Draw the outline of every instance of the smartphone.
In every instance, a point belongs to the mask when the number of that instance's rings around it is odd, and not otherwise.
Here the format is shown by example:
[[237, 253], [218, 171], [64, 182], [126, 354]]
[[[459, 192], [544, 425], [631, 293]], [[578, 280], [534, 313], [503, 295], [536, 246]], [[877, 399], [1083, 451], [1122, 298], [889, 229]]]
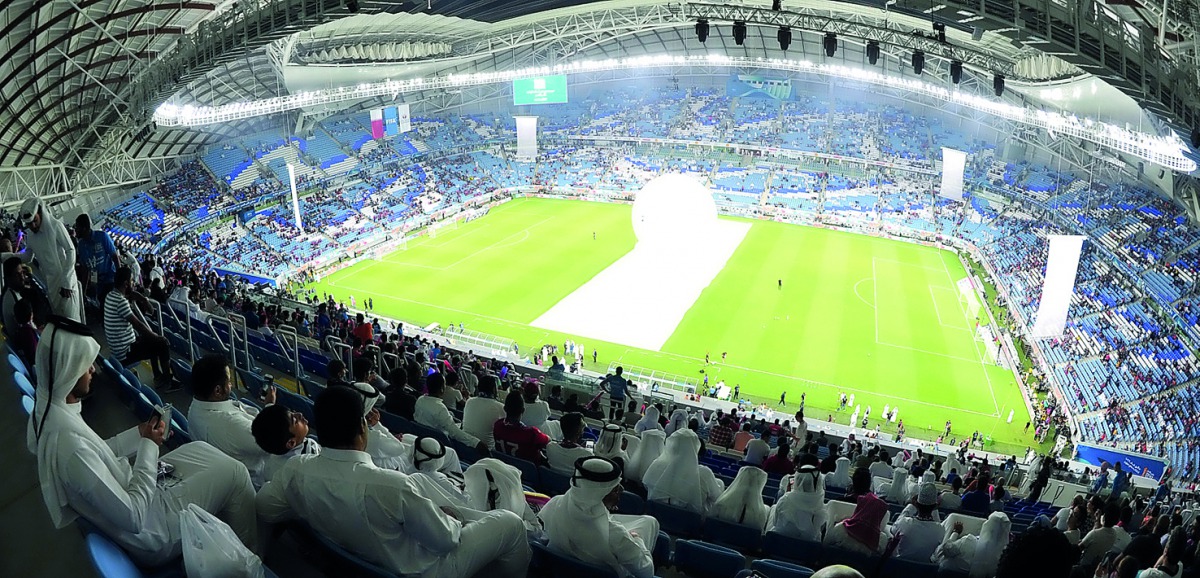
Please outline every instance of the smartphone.
[[173, 408], [172, 404], [168, 403], [163, 406], [156, 406], [155, 410], [159, 417], [162, 423], [166, 424], [164, 439], [169, 438], [172, 432], [170, 426], [172, 422], [173, 413], [172, 408]]

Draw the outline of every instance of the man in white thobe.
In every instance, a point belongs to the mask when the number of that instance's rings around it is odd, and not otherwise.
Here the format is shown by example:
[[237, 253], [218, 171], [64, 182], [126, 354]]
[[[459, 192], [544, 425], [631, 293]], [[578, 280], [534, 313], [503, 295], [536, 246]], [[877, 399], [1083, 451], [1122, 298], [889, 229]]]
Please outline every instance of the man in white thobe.
[[445, 385], [444, 379], [438, 374], [432, 374], [427, 380], [427, 394], [418, 398], [414, 407], [414, 421], [420, 424], [442, 432], [450, 438], [469, 446], [475, 446], [481, 455], [487, 455], [491, 449], [482, 443], [480, 439], [466, 432], [455, 422], [453, 417], [442, 401], [442, 396]]
[[782, 488], [786, 492], [771, 509], [766, 530], [812, 542], [820, 542], [822, 538], [822, 527], [826, 524], [827, 514], [824, 498], [825, 492], [824, 477], [814, 465], [804, 465], [791, 479], [788, 487]]
[[704, 514], [709, 510], [724, 490], [724, 485], [707, 466], [699, 465], [698, 458], [700, 441], [695, 432], [688, 428], [675, 432], [667, 438], [663, 453], [649, 466], [642, 480], [648, 491], [648, 499], [665, 503]]
[[245, 467], [204, 442], [187, 443], [163, 458], [175, 471], [159, 477], [159, 448], [167, 432], [166, 424], [157, 416], [110, 439], [102, 440], [82, 418], [80, 399], [90, 392], [93, 365], [100, 348], [83, 325], [57, 318], [45, 327], [36, 353], [38, 378], [37, 402], [29, 424], [28, 445], [36, 453], [42, 494], [54, 525], [62, 529], [79, 517], [87, 519], [143, 565], [161, 565], [181, 556], [180, 512], [193, 503], [223, 519], [249, 549], [257, 550], [254, 490]]
[[324, 447], [319, 455], [291, 458], [257, 496], [258, 512], [266, 521], [274, 523], [292, 519], [303, 519], [316, 531], [352, 553], [397, 574], [413, 574], [427, 577], [488, 575], [493, 576], [525, 576], [531, 554], [521, 520], [512, 513], [500, 511], [482, 513], [467, 509], [440, 508], [420, 493], [405, 473], [377, 468], [366, 451], [369, 427], [362, 415], [363, 397], [351, 388], [331, 387], [316, 399], [315, 419]]
[[[218, 354], [210, 354], [196, 361], [193, 366], [191, 376], [193, 400], [188, 412], [189, 432], [194, 439], [208, 443], [245, 465], [256, 488], [260, 488], [266, 480], [264, 476], [264, 463], [270, 455], [256, 441], [252, 431], [252, 423], [259, 410], [237, 400], [232, 394], [232, 384], [228, 359]], [[274, 404], [276, 393], [272, 387], [265, 390], [264, 403]]]
[[570, 488], [565, 494], [552, 498], [539, 513], [548, 541], [548, 548], [561, 555], [588, 563], [612, 568], [619, 576], [632, 576], [638, 578], [649, 578], [655, 574], [652, 555], [659, 531], [658, 521], [652, 516], [612, 515], [622, 492], [620, 467], [613, 461], [600, 457], [584, 457], [577, 460]]
[[39, 275], [45, 284], [51, 306], [54, 313], [76, 321], [84, 322], [84, 312], [82, 292], [75, 272], [76, 258], [76, 249], [63, 222], [51, 214], [38, 197], [30, 197], [24, 201], [19, 212], [19, 219], [26, 231], [25, 242], [27, 249], [21, 256], [27, 263], [36, 258]]

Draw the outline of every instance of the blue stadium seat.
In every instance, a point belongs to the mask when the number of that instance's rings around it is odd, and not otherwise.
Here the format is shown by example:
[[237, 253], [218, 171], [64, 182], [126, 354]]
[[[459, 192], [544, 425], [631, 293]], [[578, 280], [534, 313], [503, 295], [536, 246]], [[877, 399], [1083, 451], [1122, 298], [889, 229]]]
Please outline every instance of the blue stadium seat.
[[886, 561], [880, 574], [881, 578], [935, 578], [938, 571], [938, 565], [934, 563], [913, 561], [892, 557]]
[[316, 546], [324, 550], [336, 560], [335, 565], [340, 566], [342, 571], [333, 575], [352, 575], [364, 578], [401, 578], [401, 577], [350, 552], [304, 523], [298, 523], [293, 526], [298, 533], [309, 542], [315, 542]]
[[618, 506], [619, 513], [627, 515], [641, 515], [645, 513], [645, 502], [641, 497], [634, 493], [627, 491], [623, 491], [619, 499]]
[[770, 531], [764, 535], [762, 549], [764, 555], [799, 562], [805, 564], [816, 565], [821, 559], [823, 547], [820, 542], [802, 540], [784, 535], [776, 532]]
[[12, 376], [13, 382], [18, 388], [21, 394], [31, 397], [36, 397], [36, 389], [25, 375], [19, 372], [14, 372]]
[[807, 567], [774, 560], [763, 559], [752, 561], [750, 569], [740, 572], [737, 578], [749, 578], [756, 575], [765, 578], [808, 578], [813, 575], [816, 571]]
[[882, 559], [878, 557], [834, 546], [824, 548], [822, 560], [822, 565], [827, 565], [840, 564], [852, 567], [858, 569], [865, 575], [874, 575], [873, 571], [868, 570], [877, 568]]
[[558, 495], [566, 493], [570, 486], [571, 480], [571, 476], [557, 472], [545, 466], [538, 467], [538, 473], [541, 484], [540, 490], [549, 495]]
[[762, 546], [762, 529], [720, 520], [710, 517], [704, 522], [703, 537], [708, 541], [750, 552], [757, 552]]
[[655, 517], [659, 522], [662, 529], [673, 536], [691, 537], [700, 536], [703, 523], [702, 514], [656, 501], [646, 501], [646, 514]]
[[538, 542], [530, 542], [533, 558], [531, 565], [540, 568], [543, 574], [556, 578], [620, 578], [616, 571], [610, 567], [588, 564], [572, 557], [559, 554]]
[[88, 534], [85, 539], [88, 554], [93, 566], [101, 578], [141, 578], [145, 575], [119, 546], [101, 534], [93, 532]]
[[12, 370], [21, 374], [28, 378], [32, 378], [30, 371], [19, 357], [12, 353], [7, 354], [7, 360], [9, 365]]
[[34, 399], [26, 395], [22, 395], [21, 398], [22, 409], [26, 417], [31, 416], [34, 409]]
[[390, 413], [386, 411], [380, 410], [380, 422], [388, 431], [394, 435], [398, 435], [412, 432], [411, 422], [403, 417]]
[[[279, 404], [292, 410], [301, 413], [310, 424], [310, 428], [315, 421], [313, 401], [308, 398], [292, 392], [282, 387], [276, 387], [276, 400]], [[259, 404], [252, 404], [257, 406]]]
[[676, 544], [674, 562], [675, 566], [679, 571], [692, 578], [732, 578], [746, 567], [746, 558], [734, 550], [705, 542], [692, 540], [678, 540]]
[[496, 451], [493, 451], [491, 456], [517, 468], [521, 473], [521, 477], [524, 484], [532, 487], [541, 490], [538, 466], [532, 462]]

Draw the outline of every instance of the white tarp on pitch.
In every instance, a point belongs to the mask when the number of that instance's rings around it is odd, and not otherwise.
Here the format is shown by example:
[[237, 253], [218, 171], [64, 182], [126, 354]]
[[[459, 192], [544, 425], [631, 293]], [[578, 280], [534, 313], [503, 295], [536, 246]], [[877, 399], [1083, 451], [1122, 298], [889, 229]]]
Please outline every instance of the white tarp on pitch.
[[517, 132], [517, 148], [516, 155], [519, 160], [531, 161], [537, 158], [537, 116], [515, 116]]
[[942, 146], [942, 175], [940, 196], [961, 202], [963, 198], [963, 183], [967, 153]]
[[1034, 338], [1052, 338], [1060, 336], [1064, 331], [1076, 277], [1084, 236], [1052, 235], [1049, 239], [1049, 249], [1044, 283], [1039, 308], [1035, 317], [1034, 327], [1031, 332]]
[[556, 304], [531, 324], [536, 327], [657, 351], [662, 347], [701, 293], [724, 267], [749, 230], [750, 223], [719, 220], [711, 194], [703, 185], [687, 175], [672, 174], [655, 178], [639, 192], [633, 208], [633, 225], [639, 241], [633, 250]]

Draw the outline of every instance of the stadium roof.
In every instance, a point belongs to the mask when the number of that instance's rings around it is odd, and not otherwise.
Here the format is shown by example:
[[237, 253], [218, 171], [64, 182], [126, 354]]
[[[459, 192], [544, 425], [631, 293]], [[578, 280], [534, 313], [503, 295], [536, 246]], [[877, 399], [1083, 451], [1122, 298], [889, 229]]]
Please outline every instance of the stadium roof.
[[[864, 40], [877, 38], [903, 69], [904, 53], [933, 35], [932, 21], [946, 25], [945, 50], [928, 50], [936, 73], [939, 53], [964, 60], [978, 75], [1002, 71], [1013, 88], [1059, 88], [1097, 77], [1151, 112], [1143, 131], [1160, 132], [1169, 125], [1184, 135], [1199, 123], [1195, 31], [1198, 0], [1170, 1], [1166, 20], [1159, 17], [1163, 5], [1132, 0], [1093, 4], [1092, 14], [1073, 14], [1075, 2], [1054, 0], [1037, 3], [912, 0], [784, 0], [782, 13], [771, 12], [769, 0], [730, 2], [654, 2], [646, 0], [427, 0], [407, 2], [325, 0], [189, 1], [148, 3], [143, 0], [14, 0], [6, 4], [0, 20], [3, 47], [0, 122], [0, 202], [28, 194], [28, 189], [84, 192], [143, 182], [167, 167], [163, 160], [195, 153], [202, 144], [280, 123], [264, 119], [195, 129], [151, 126], [150, 115], [161, 102], [215, 105], [280, 96], [329, 82], [362, 82], [366, 62], [392, 64], [372, 67], [376, 77], [503, 69], [556, 62], [577, 56], [606, 57], [644, 54], [754, 51], [776, 56], [773, 28], [785, 19], [798, 33], [790, 53], [820, 54], [822, 32], [835, 29], [843, 38], [841, 58], [861, 60]], [[1133, 119], [1128, 99], [1115, 112], [1097, 107], [1116, 100], [1102, 97], [1090, 105], [1101, 118]], [[745, 48], [734, 46], [728, 27], [734, 18], [748, 21], [752, 32]], [[714, 29], [706, 46], [699, 46], [692, 26], [698, 17], [710, 18]], [[1038, 99], [1051, 106], [1062, 99]]]

